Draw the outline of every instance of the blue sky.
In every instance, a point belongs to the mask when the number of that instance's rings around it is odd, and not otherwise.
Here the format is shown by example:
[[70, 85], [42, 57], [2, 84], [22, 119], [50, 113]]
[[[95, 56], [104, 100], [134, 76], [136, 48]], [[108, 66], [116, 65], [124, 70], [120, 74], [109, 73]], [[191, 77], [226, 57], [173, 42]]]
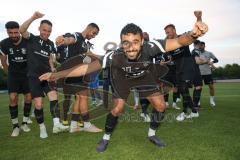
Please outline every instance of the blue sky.
[[[66, 1], [60, 0], [43, 0], [39, 1], [35, 0], [26, 0], [22, 1], [17, 0], [5, 1], [1, 3], [0, 26], [0, 40], [7, 36], [5, 32], [4, 25], [8, 20], [14, 20], [21, 23], [32, 15], [34, 11], [39, 11], [46, 14], [44, 18], [53, 21], [53, 31], [50, 39], [54, 40], [57, 35], [63, 34], [66, 32], [81, 32], [89, 22], [96, 22], [100, 28], [100, 34], [92, 41], [95, 45], [95, 51], [99, 54], [103, 54], [103, 47], [106, 42], [113, 41], [119, 44], [119, 34], [123, 26], [131, 22], [138, 24], [143, 30], [149, 32], [151, 38], [165, 38], [163, 27], [170, 23], [175, 24], [178, 34], [182, 33], [191, 29], [196, 19], [193, 14], [194, 10], [203, 10], [203, 21], [209, 25], [209, 32], [204, 36], [199, 39], [206, 42], [206, 50], [212, 51], [220, 61], [218, 65], [222, 66], [226, 64], [236, 63], [240, 64], [240, 24], [238, 21], [240, 18], [240, 1], [236, 0], [180, 0], [170, 0], [166, 1], [158, 0], [122, 0], [118, 1], [108, 0], [92, 0], [88, 1], [70, 0]], [[40, 20], [38, 20], [30, 26], [29, 31], [35, 34], [39, 34], [37, 29]]]

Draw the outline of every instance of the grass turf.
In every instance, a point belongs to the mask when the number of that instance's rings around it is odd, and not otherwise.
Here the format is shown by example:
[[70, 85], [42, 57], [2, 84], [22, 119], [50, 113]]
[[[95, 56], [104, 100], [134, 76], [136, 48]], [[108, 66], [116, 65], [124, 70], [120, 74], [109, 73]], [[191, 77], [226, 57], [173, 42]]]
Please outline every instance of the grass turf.
[[[8, 94], [0, 94], [0, 160], [66, 160], [84, 159], [93, 160], [105, 159], [132, 160], [201, 160], [238, 160], [240, 156], [239, 147], [240, 149], [240, 115], [240, 83], [218, 83], [216, 86], [216, 101], [217, 107], [211, 108], [209, 104], [208, 88], [205, 86], [203, 90], [201, 102], [203, 108], [200, 112], [199, 118], [182, 122], [176, 122], [175, 118], [180, 111], [172, 109], [167, 109], [165, 119], [157, 134], [167, 145], [165, 149], [160, 149], [148, 142], [146, 138], [149, 124], [142, 122], [139, 118], [139, 113], [127, 107], [124, 114], [119, 118], [120, 122], [116, 129], [106, 152], [100, 154], [96, 152], [96, 144], [104, 133], [91, 133], [81, 132], [72, 134], [66, 133], [55, 135], [51, 134], [52, 128], [52, 121], [49, 114], [48, 102], [45, 100], [45, 120], [49, 137], [43, 140], [39, 138], [39, 128], [35, 120], [30, 126], [32, 131], [28, 133], [21, 132], [19, 136], [14, 138], [10, 136], [12, 129], [8, 107]], [[93, 121], [93, 123], [102, 128], [104, 127], [105, 117]], [[19, 120], [21, 123], [22, 117], [22, 107], [19, 103]]]

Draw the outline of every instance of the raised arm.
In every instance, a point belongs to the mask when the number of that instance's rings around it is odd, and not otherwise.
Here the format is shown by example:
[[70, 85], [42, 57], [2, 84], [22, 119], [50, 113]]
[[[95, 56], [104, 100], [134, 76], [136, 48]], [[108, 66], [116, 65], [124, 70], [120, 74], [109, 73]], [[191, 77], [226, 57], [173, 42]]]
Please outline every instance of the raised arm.
[[61, 71], [54, 73], [46, 73], [40, 76], [39, 78], [41, 81], [45, 80], [49, 81], [53, 81], [57, 80], [61, 78], [68, 77], [76, 77], [83, 76], [90, 73], [97, 71], [101, 69], [101, 65], [99, 61], [100, 60], [94, 60], [94, 61], [88, 64], [81, 64], [69, 69]]
[[54, 54], [50, 54], [49, 59], [49, 64], [51, 68], [51, 72], [55, 72], [56, 70], [55, 65], [55, 61], [53, 55]]
[[33, 15], [20, 26], [19, 31], [22, 35], [24, 38], [29, 38], [29, 32], [27, 31], [32, 22], [37, 19], [41, 18], [45, 15], [39, 12], [35, 12]]
[[3, 69], [5, 73], [8, 73], [8, 67], [7, 60], [7, 56], [2, 53], [1, 54], [1, 49], [0, 52], [0, 57], [1, 63], [3, 67]]
[[76, 43], [76, 39], [73, 37], [64, 37], [62, 34], [60, 37], [59, 35], [56, 39], [56, 42], [55, 42], [57, 46], [64, 45], [66, 46], [72, 44]]
[[207, 59], [204, 60], [199, 57], [195, 57], [195, 60], [196, 64], [200, 65], [205, 64], [209, 64], [210, 61]]
[[200, 11], [195, 11], [194, 13], [197, 19], [197, 21], [194, 26], [192, 30], [184, 34], [177, 38], [173, 39], [167, 39], [166, 41], [166, 45], [165, 50], [168, 52], [184, 46], [189, 45], [195, 40], [199, 37], [203, 36], [208, 30], [208, 26], [204, 23], [202, 21], [202, 17], [201, 19], [202, 12]]

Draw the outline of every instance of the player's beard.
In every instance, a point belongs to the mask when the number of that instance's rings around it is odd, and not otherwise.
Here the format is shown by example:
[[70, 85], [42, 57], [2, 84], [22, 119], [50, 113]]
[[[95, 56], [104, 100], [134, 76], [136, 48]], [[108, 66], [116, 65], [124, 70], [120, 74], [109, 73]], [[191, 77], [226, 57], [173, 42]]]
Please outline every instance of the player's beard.
[[[128, 59], [133, 60], [137, 59], [137, 58], [139, 54], [139, 50], [132, 50], [130, 51], [126, 51], [126, 52]], [[128, 54], [132, 52], [136, 53], [134, 54], [130, 54], [130, 55]]]
[[10, 39], [13, 43], [17, 43], [19, 41], [20, 37], [10, 37]]

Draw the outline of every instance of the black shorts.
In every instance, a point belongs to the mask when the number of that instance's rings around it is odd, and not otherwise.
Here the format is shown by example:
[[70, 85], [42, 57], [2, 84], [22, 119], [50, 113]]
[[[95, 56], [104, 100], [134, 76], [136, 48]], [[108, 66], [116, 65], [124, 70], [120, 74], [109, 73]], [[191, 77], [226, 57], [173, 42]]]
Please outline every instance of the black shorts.
[[17, 93], [21, 94], [19, 93], [25, 94], [30, 93], [29, 85], [28, 80], [28, 79], [27, 75], [18, 75], [11, 73], [9, 73], [8, 76], [7, 84], [8, 88], [8, 92], [9, 94], [12, 93]]
[[[156, 77], [155, 71], [151, 72], [146, 72], [146, 74], [140, 77], [136, 78], [131, 78], [127, 77], [125, 72], [124, 72], [120, 69], [112, 70], [111, 68], [111, 83], [113, 87], [114, 90], [113, 97], [122, 99], [127, 100], [131, 90], [135, 89], [139, 93], [139, 97], [141, 98], [145, 98], [152, 95], [161, 95], [166, 93], [164, 92], [168, 92], [172, 89], [172, 85], [166, 82], [159, 79], [158, 78], [159, 76]], [[164, 70], [165, 69], [163, 65], [162, 70]], [[167, 73], [167, 68], [166, 71]]]
[[201, 78], [202, 76], [202, 80], [204, 80], [204, 84], [207, 85], [215, 83], [214, 82], [212, 76], [212, 74], [208, 74], [210, 75], [202, 75]]
[[54, 88], [51, 88], [48, 83], [47, 81], [41, 81], [36, 77], [29, 77], [29, 85], [32, 96], [32, 98], [40, 97], [44, 97], [47, 93], [54, 90]]
[[89, 88], [88, 85], [88, 81], [86, 81], [81, 77], [78, 77], [74, 78], [70, 78], [64, 79], [62, 83], [63, 93], [66, 94], [74, 95], [79, 92], [85, 90]]
[[184, 86], [190, 88], [192, 88], [193, 80], [193, 76], [190, 74], [186, 74], [180, 73], [176, 75], [177, 83], [177, 85], [176, 85], [178, 88]]
[[200, 73], [195, 73], [194, 76], [193, 80], [193, 84], [196, 88], [198, 86], [203, 86], [201, 74], [200, 76]]
[[174, 87], [176, 87], [177, 79], [176, 78], [176, 74], [168, 74], [162, 78], [164, 79], [164, 80], [169, 82], [172, 83]]

